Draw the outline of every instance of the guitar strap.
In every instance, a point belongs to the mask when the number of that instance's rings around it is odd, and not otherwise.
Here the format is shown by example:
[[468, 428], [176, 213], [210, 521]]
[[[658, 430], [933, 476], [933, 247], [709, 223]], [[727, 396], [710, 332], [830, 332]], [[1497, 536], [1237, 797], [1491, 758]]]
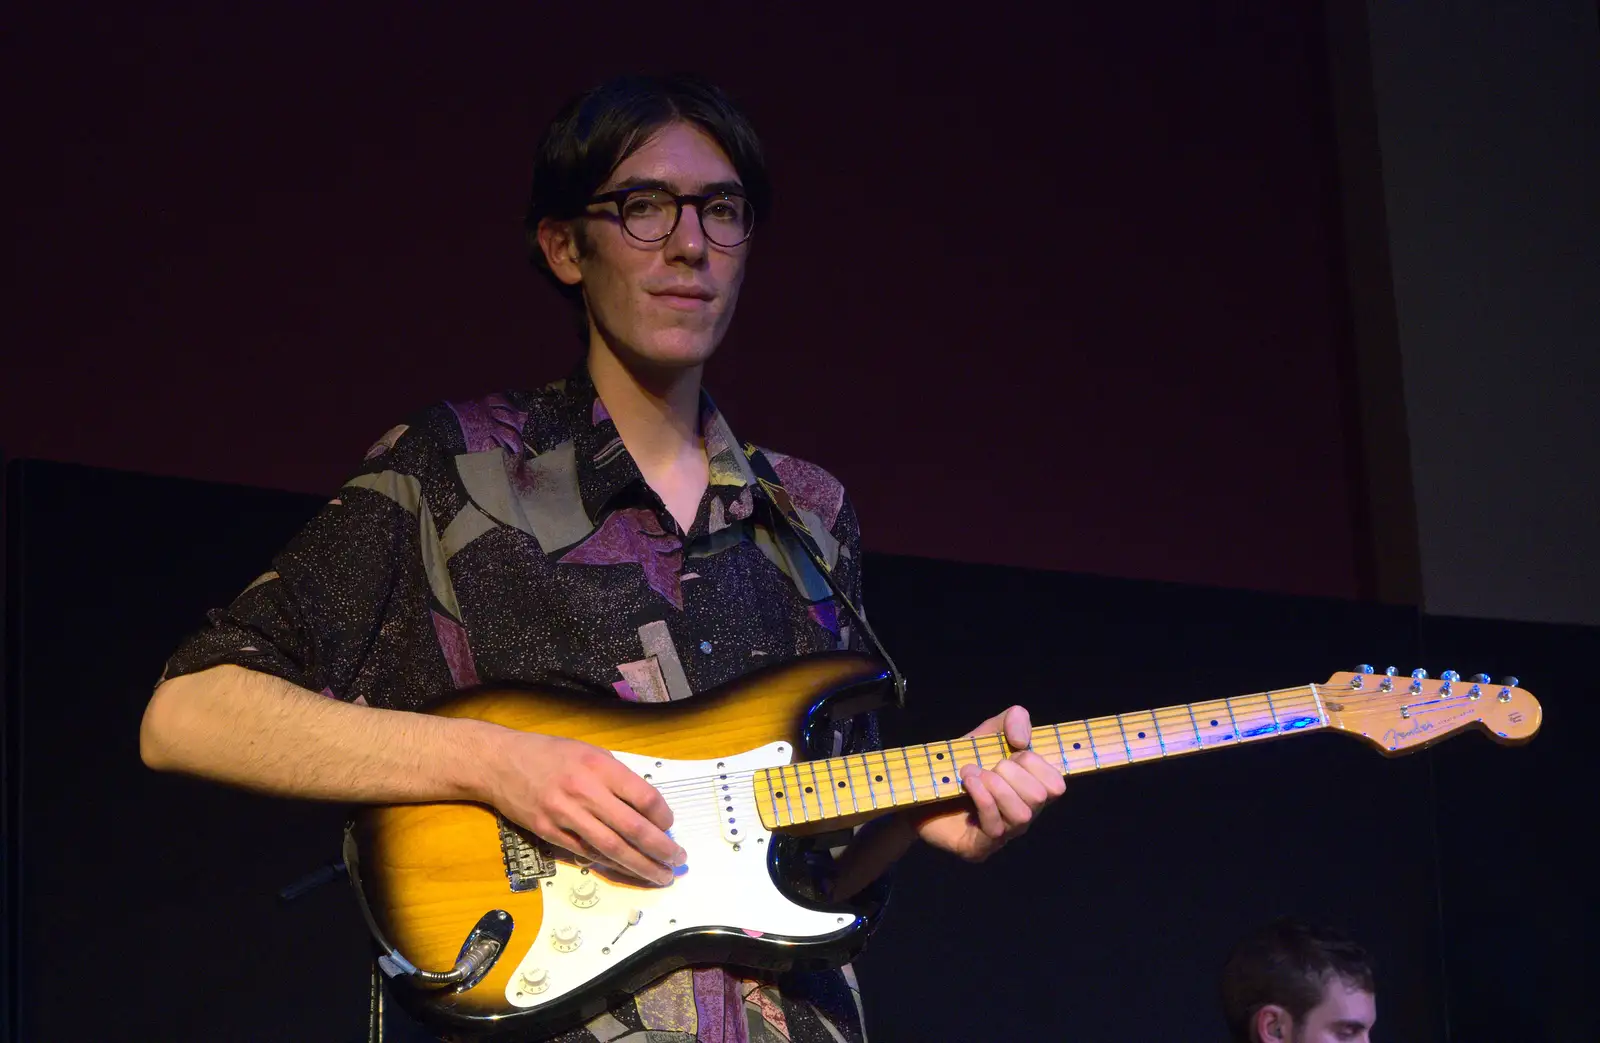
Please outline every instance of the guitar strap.
[[823, 577], [836, 598], [859, 628], [870, 648], [887, 666], [893, 680], [897, 708], [905, 708], [906, 681], [859, 608], [845, 592], [834, 576], [805, 521], [799, 514], [771, 463], [755, 445], [746, 442], [744, 450], [762, 493]]

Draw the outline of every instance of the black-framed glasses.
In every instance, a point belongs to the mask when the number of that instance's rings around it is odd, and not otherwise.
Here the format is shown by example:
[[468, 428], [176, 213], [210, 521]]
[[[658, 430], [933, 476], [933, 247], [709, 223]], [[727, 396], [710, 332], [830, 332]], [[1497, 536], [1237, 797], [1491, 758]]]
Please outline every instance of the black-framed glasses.
[[637, 240], [647, 243], [659, 242], [669, 237], [678, 227], [685, 204], [694, 206], [707, 239], [718, 247], [729, 248], [743, 244], [752, 235], [755, 215], [752, 203], [742, 194], [723, 191], [705, 194], [675, 194], [659, 188], [632, 188], [603, 193], [592, 198], [590, 204], [615, 204], [624, 230]]

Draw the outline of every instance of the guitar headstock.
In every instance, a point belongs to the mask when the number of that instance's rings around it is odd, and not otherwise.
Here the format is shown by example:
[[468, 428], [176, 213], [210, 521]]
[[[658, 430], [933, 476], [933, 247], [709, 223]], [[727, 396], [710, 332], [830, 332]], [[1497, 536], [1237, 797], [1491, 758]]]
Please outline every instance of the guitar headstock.
[[1452, 670], [1431, 681], [1424, 670], [1416, 670], [1409, 676], [1399, 676], [1392, 666], [1384, 673], [1374, 673], [1371, 667], [1363, 666], [1354, 671], [1335, 673], [1319, 691], [1331, 727], [1367, 740], [1389, 755], [1399, 754], [1423, 747], [1475, 725], [1500, 744], [1517, 744], [1529, 741], [1541, 726], [1542, 711], [1538, 700], [1511, 676], [1492, 683], [1484, 673], [1465, 680]]

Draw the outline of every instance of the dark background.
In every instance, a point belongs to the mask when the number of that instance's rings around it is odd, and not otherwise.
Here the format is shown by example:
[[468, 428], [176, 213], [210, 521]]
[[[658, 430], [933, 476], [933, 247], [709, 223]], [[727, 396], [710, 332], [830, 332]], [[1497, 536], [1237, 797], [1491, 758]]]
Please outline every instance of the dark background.
[[[1465, 105], [1434, 127], [1442, 82], [1547, 84], [1531, 44], [1476, 5], [1438, 40], [1427, 6], [1373, 2], [1371, 70], [1361, 6], [1260, 0], [1051, 11], [1002, 4], [941, 16], [857, 5], [384, 6], [38, 5], [10, 11], [0, 50], [7, 139], [0, 452], [116, 470], [24, 464], [7, 472], [6, 983], [16, 1039], [357, 1039], [365, 1010], [364, 938], [342, 885], [279, 907], [274, 890], [335, 856], [340, 810], [264, 800], [142, 770], [136, 722], [163, 658], [206, 608], [228, 600], [383, 431], [420, 404], [559, 376], [577, 354], [559, 303], [526, 267], [518, 229], [534, 135], [572, 90], [626, 68], [696, 68], [727, 85], [762, 129], [779, 187], [733, 331], [707, 379], [740, 435], [823, 463], [846, 481], [865, 521], [872, 613], [918, 688], [890, 741], [930, 740], [1024, 695], [1039, 718], [1065, 718], [1315, 681], [1356, 661], [1517, 674], [1545, 701], [1546, 730], [1528, 749], [1504, 750], [1474, 736], [1398, 761], [1326, 735], [1085, 780], [1025, 845], [978, 869], [919, 853], [906, 864], [888, 923], [860, 964], [874, 1039], [1218, 1039], [1215, 973], [1231, 939], [1281, 911], [1347, 926], [1380, 958], [1380, 1040], [1569, 1040], [1591, 1033], [1593, 817], [1579, 784], [1596, 629], [1441, 616], [1439, 604], [1490, 617], [1511, 589], [1521, 618], [1595, 619], [1595, 513], [1555, 489], [1592, 492], [1594, 408], [1577, 397], [1597, 353], [1525, 323], [1503, 330], [1466, 306], [1514, 276], [1502, 313], [1575, 316], [1579, 247], [1515, 241], [1537, 199], [1570, 198], [1511, 175], [1546, 165], [1577, 183], [1586, 167], [1547, 144], [1564, 133], [1503, 104], [1494, 117], [1527, 133], [1499, 152]], [[1449, 235], [1469, 212], [1508, 244], [1494, 278], [1459, 276], [1490, 254]], [[1594, 215], [1588, 210], [1543, 215], [1574, 237]], [[1409, 254], [1390, 226], [1435, 237]], [[1468, 173], [1486, 155], [1496, 160], [1476, 197]], [[1533, 546], [1539, 569], [1506, 552]]]
[[950, 20], [889, 5], [703, 4], [683, 13], [647, 3], [480, 5], [40, 5], [15, 17], [0, 70], [23, 159], [6, 170], [14, 243], [9, 356], [0, 389], [0, 444], [8, 453], [323, 494], [338, 486], [376, 437], [420, 405], [563, 376], [578, 353], [560, 302], [527, 267], [519, 228], [536, 134], [568, 95], [621, 69], [694, 67], [721, 82], [747, 106], [772, 154], [778, 210], [761, 228], [737, 323], [707, 380], [740, 436], [825, 464], [851, 488], [874, 551], [1340, 596], [1359, 592], [1346, 389], [1340, 377], [1344, 290], [1335, 153], [1316, 2], [1237, 4], [1098, 6], [1044, 20], [1023, 6]]
[[[888, 919], [858, 963], [873, 1040], [1222, 1040], [1216, 978], [1231, 941], [1280, 912], [1337, 924], [1359, 936], [1380, 963], [1380, 1041], [1495, 1043], [1584, 1039], [1592, 1024], [1595, 857], [1588, 836], [1592, 815], [1576, 784], [1596, 706], [1577, 698], [1600, 645], [1595, 629], [1436, 618], [1397, 606], [874, 555], [867, 562], [867, 596], [883, 636], [915, 686], [908, 710], [885, 717], [886, 740], [895, 745], [957, 735], [1008, 701], [1026, 701], [1039, 724], [1321, 681], [1352, 660], [1520, 675], [1544, 701], [1545, 727], [1528, 747], [1500, 748], [1476, 733], [1392, 761], [1343, 736], [1318, 734], [1074, 780], [1065, 801], [1023, 839], [981, 867], [919, 850], [902, 865]], [[19, 1040], [356, 1041], [364, 1030], [367, 947], [355, 904], [342, 881], [283, 905], [276, 890], [338, 857], [341, 808], [260, 798], [141, 768], [137, 721], [166, 654], [196, 623], [196, 606], [224, 603], [323, 501], [318, 497], [45, 463], [11, 467], [7, 838]], [[114, 538], [105, 523], [107, 503], [150, 505], [120, 518]]]

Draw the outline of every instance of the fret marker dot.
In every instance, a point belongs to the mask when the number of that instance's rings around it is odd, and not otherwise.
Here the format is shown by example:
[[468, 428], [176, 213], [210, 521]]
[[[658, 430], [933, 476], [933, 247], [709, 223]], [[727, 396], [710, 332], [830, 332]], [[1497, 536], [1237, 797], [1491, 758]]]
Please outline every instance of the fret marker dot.
[[1143, 739], [1146, 737], [1146, 733], [1142, 731], [1137, 733], [1137, 738]]
[[1210, 723], [1210, 727], [1217, 727], [1219, 722], [1216, 720], [1212, 720]]
[[805, 792], [809, 793], [813, 792], [813, 788], [811, 787], [805, 787]]
[[881, 775], [876, 775], [875, 777], [875, 781], [883, 781], [883, 776]]
[[843, 788], [846, 786], [846, 782], [840, 780], [838, 783], [839, 788]]
[[936, 759], [943, 760], [945, 756], [943, 753], [936, 754]]
[[1081, 749], [1081, 743], [1076, 743], [1072, 744], [1074, 749]]
[[775, 797], [778, 799], [782, 799], [784, 795], [782, 791], [775, 792]]
[[947, 776], [946, 776], [941, 780], [945, 783], [949, 783], [950, 781], [949, 777]]

